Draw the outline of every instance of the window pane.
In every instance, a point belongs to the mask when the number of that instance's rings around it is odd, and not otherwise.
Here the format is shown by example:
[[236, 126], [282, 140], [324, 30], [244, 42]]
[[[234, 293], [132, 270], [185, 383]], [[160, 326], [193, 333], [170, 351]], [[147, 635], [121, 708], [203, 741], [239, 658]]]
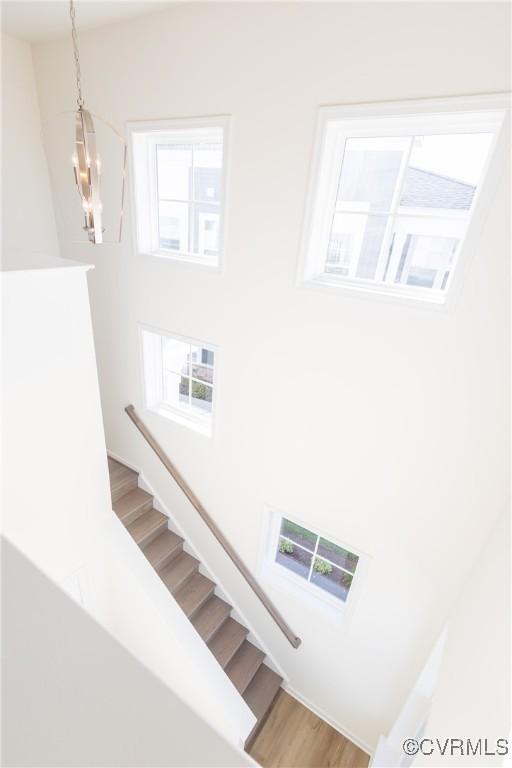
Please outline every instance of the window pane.
[[190, 145], [157, 145], [157, 161], [158, 195], [159, 200], [176, 200], [189, 201], [192, 196], [191, 184], [192, 180], [192, 149]]
[[291, 539], [309, 550], [314, 550], [318, 536], [310, 531], [284, 518], [283, 518], [281, 526], [281, 534]]
[[306, 579], [308, 578], [311, 562], [312, 554], [306, 551], [300, 547], [285, 539], [280, 537], [276, 554], [276, 561], [288, 569], [300, 576]]
[[447, 209], [452, 210], [468, 210], [472, 202], [492, 140], [492, 134], [456, 134], [448, 135], [415, 136], [400, 205], [406, 207]]
[[221, 198], [222, 166], [222, 144], [204, 144], [194, 148], [194, 200], [206, 202], [220, 202]]
[[313, 566], [311, 577], [311, 582], [317, 586], [345, 601], [347, 597], [352, 582], [353, 576], [337, 568], [321, 558], [316, 557]]
[[320, 538], [318, 549], [318, 554], [322, 555], [332, 562], [353, 573], [354, 573], [359, 558], [352, 553], [327, 540]]
[[170, 371], [186, 375], [189, 373], [189, 367], [190, 345], [186, 342], [166, 337], [162, 337], [162, 362], [164, 371]]
[[410, 138], [354, 138], [346, 140], [338, 189], [337, 200], [340, 208], [365, 212], [386, 211], [390, 208], [398, 178], [403, 156], [410, 143]]
[[159, 202], [159, 247], [164, 250], [179, 251], [185, 253], [189, 251], [189, 243], [188, 239], [189, 227], [189, 203], [163, 202]]
[[164, 401], [169, 405], [176, 407], [185, 405], [187, 408], [189, 405], [189, 388], [190, 380], [186, 377], [176, 373], [166, 373], [164, 375]]
[[213, 391], [212, 387], [200, 381], [191, 380], [191, 391], [192, 395], [191, 402], [193, 407], [203, 412], [211, 412], [212, 408], [212, 395]]
[[324, 272], [353, 278], [374, 279], [388, 218], [384, 216], [370, 216], [363, 214], [338, 212], [334, 214]]
[[192, 376], [197, 379], [204, 382], [211, 384], [213, 383], [213, 368], [198, 364], [192, 364]]
[[402, 221], [393, 235], [388, 271], [389, 279], [396, 284], [400, 284], [440, 290], [445, 289], [453, 264], [459, 238], [429, 234], [429, 228], [432, 229], [435, 222], [430, 222], [425, 229], [425, 234], [407, 231], [407, 222]]
[[194, 253], [201, 255], [210, 256], [218, 254], [219, 244], [220, 212], [219, 206], [209, 205], [205, 203], [196, 203], [193, 209], [193, 223], [194, 243], [193, 247]]

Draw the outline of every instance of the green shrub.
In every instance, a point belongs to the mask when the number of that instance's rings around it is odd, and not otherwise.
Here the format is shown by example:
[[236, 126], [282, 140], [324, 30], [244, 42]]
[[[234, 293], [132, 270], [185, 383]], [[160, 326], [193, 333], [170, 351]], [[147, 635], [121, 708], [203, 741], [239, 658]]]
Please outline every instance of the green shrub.
[[211, 388], [204, 384], [196, 381], [192, 381], [192, 397], [198, 399], [207, 401], [211, 401]]
[[287, 540], [281, 539], [279, 542], [278, 548], [280, 553], [287, 554], [292, 554], [294, 550], [293, 544]]
[[327, 562], [316, 557], [313, 565], [313, 569], [320, 574], [325, 575], [331, 573], [333, 569], [330, 563]]

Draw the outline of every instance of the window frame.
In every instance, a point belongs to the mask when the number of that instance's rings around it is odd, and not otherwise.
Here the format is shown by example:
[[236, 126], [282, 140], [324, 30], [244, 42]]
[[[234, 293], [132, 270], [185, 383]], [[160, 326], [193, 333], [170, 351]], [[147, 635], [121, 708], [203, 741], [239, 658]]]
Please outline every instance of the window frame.
[[[151, 256], [185, 264], [219, 270], [224, 266], [226, 247], [227, 193], [228, 182], [230, 115], [208, 117], [176, 118], [153, 121], [137, 121], [127, 123], [127, 128], [130, 157], [131, 179], [130, 186], [134, 245], [139, 256]], [[190, 143], [205, 137], [207, 130], [213, 130], [222, 130], [222, 158], [220, 199], [218, 203], [219, 215], [218, 252], [216, 256], [198, 254], [185, 250], [173, 251], [159, 247], [159, 239], [157, 147], [166, 134], [176, 131], [190, 132]], [[190, 206], [191, 202], [199, 202], [209, 205], [208, 201], [189, 201], [181, 201]], [[135, 145], [139, 140], [141, 145], [140, 150]]]
[[[498, 153], [506, 138], [510, 104], [509, 94], [493, 94], [481, 96], [414, 100], [321, 107], [318, 116], [305, 210], [304, 223], [297, 273], [297, 286], [345, 293], [352, 296], [370, 294], [418, 306], [443, 307], [458, 294], [467, 269], [467, 252], [483, 222], [486, 210], [492, 199], [492, 190], [499, 172]], [[432, 216], [452, 221], [467, 217], [467, 225], [458, 245], [446, 290], [442, 293], [426, 288], [385, 283], [362, 278], [352, 279], [325, 273], [327, 249], [335, 206], [345, 140], [349, 138], [408, 136], [413, 132], [420, 135], [429, 135], [456, 132], [492, 132], [493, 136], [478, 186], [469, 210], [461, 215], [448, 209], [432, 209]], [[386, 218], [386, 232], [391, 228], [396, 216], [393, 205], [398, 209], [402, 184], [397, 182], [393, 203], [384, 214]], [[466, 120], [468, 112], [481, 112], [469, 131]], [[411, 217], [418, 218], [417, 209], [411, 209]], [[335, 126], [344, 124], [344, 129]], [[406, 218], [402, 213], [397, 218]]]
[[[362, 585], [369, 566], [369, 556], [359, 548], [341, 541], [317, 527], [312, 530], [311, 525], [294, 514], [289, 514], [270, 506], [265, 506], [266, 522], [266, 534], [263, 538], [260, 559], [260, 576], [269, 584], [279, 586], [302, 603], [307, 600], [311, 607], [324, 612], [333, 619], [345, 618], [354, 608], [359, 599]], [[312, 555], [311, 568], [314, 560], [320, 539], [322, 538], [357, 556], [358, 560], [346, 601], [336, 597], [312, 582], [300, 576], [277, 562], [275, 558], [280, 537], [281, 523], [284, 518], [301, 526], [317, 536], [315, 551]], [[336, 563], [332, 563], [336, 567], [346, 571]], [[329, 560], [319, 554], [320, 559]]]
[[[143, 408], [145, 413], [152, 413], [186, 427], [209, 438], [213, 438], [217, 412], [217, 398], [219, 349], [217, 345], [194, 338], [185, 336], [163, 329], [140, 323], [138, 327], [139, 345], [139, 362]], [[156, 365], [157, 370], [153, 371], [154, 381], [159, 394], [157, 398], [150, 398], [146, 378], [146, 371], [144, 347], [144, 332], [150, 333], [184, 343], [192, 347], [198, 347], [214, 353], [214, 362], [213, 366], [206, 364], [213, 371], [212, 383], [200, 382], [212, 387], [212, 408], [208, 416], [196, 413], [190, 409], [175, 407], [164, 400], [163, 392], [164, 386], [163, 380], [164, 374], [163, 357], [162, 350]], [[189, 372], [185, 375], [189, 382], [199, 381], [192, 376], [191, 365]], [[173, 372], [180, 376], [179, 372]], [[162, 346], [160, 342], [160, 351]]]

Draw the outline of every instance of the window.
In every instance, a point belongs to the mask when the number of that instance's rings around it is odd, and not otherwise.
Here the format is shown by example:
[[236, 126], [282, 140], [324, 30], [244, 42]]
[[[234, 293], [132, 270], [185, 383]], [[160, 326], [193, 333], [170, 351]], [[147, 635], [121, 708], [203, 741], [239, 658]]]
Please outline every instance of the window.
[[306, 583], [321, 591], [337, 601], [346, 602], [356, 573], [360, 557], [347, 549], [319, 535], [288, 519], [283, 517], [272, 542], [274, 561], [280, 566]]
[[216, 351], [212, 346], [192, 340], [172, 336], [162, 331], [140, 328], [143, 363], [145, 404], [148, 409], [191, 427], [205, 434], [211, 434], [214, 400]]
[[450, 284], [505, 113], [492, 99], [467, 102], [456, 99], [433, 103], [323, 109], [320, 116], [319, 139], [304, 246], [302, 276], [306, 282], [376, 291], [443, 303]]
[[134, 174], [133, 187], [139, 252], [214, 266], [219, 264], [222, 248], [225, 171], [225, 139], [227, 128], [227, 120], [196, 119], [189, 121], [167, 121], [155, 123], [133, 123], [130, 127]]

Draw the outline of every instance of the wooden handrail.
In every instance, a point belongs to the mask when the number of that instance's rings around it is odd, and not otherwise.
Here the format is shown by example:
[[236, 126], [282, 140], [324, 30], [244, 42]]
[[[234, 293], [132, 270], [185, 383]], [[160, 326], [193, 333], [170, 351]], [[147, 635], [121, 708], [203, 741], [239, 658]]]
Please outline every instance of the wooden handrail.
[[125, 411], [168, 471], [182, 490], [229, 557], [278, 626], [293, 647], [298, 648], [301, 643], [301, 639], [297, 637], [250, 571], [218, 527], [180, 473], [168, 457], [165, 452], [136, 412], [133, 405], [127, 405]]

